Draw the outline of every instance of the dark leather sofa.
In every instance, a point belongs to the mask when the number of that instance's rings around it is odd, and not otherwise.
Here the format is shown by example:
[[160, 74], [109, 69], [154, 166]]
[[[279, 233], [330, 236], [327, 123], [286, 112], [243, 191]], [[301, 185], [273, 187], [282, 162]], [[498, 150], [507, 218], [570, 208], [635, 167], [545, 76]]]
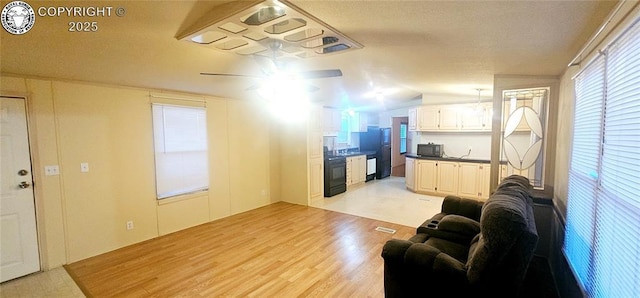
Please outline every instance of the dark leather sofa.
[[427, 220], [417, 229], [417, 233], [408, 240], [393, 239], [388, 241], [383, 248], [385, 296], [390, 297], [411, 297], [415, 296], [444, 297], [517, 297], [538, 240], [534, 218], [530, 184], [527, 178], [514, 175], [504, 179], [495, 192], [484, 204], [478, 201], [451, 196], [445, 198], [442, 207], [442, 212]]

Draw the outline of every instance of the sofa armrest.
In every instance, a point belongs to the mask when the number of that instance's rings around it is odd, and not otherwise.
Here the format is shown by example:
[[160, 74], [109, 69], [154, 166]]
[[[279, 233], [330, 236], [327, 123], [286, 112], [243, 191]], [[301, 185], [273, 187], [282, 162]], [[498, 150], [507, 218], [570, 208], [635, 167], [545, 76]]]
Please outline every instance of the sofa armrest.
[[414, 244], [414, 242], [407, 240], [395, 239], [391, 239], [386, 242], [383, 248], [381, 255], [386, 262], [391, 262], [396, 264], [403, 263], [404, 261], [405, 254], [407, 250], [410, 246]]
[[480, 220], [481, 210], [484, 203], [480, 201], [449, 195], [444, 198], [441, 209], [442, 213], [449, 214], [454, 214], [459, 215], [478, 221]]
[[469, 245], [470, 241], [480, 232], [480, 223], [472, 219], [458, 215], [445, 215], [441, 220], [437, 221], [426, 222], [417, 229], [418, 233], [426, 234], [430, 237], [435, 237], [455, 242], [466, 245]]

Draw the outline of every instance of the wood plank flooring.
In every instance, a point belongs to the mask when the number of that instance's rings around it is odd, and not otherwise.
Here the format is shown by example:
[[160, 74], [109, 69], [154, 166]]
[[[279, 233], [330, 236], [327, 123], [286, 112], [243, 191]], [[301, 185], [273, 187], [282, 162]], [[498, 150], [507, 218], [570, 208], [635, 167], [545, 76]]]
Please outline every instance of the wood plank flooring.
[[[318, 297], [336, 296], [383, 297], [383, 261], [380, 255], [384, 243], [391, 238], [407, 239], [415, 233], [415, 228], [398, 225], [321, 209], [280, 202], [274, 204], [140, 243], [98, 256], [67, 265], [66, 269], [88, 297], [111, 297], [115, 296], [142, 297], [154, 296], [158, 297], [179, 296], [199, 297], [226, 296], [290, 297], [295, 296]], [[398, 230], [395, 234], [374, 231], [378, 225]]]

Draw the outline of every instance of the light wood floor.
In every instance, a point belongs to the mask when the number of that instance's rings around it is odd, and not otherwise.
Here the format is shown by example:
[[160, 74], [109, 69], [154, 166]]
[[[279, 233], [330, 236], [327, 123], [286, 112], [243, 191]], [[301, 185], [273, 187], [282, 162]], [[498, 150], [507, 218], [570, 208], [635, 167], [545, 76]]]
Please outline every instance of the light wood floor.
[[[115, 251], [67, 265], [66, 269], [88, 297], [121, 296], [255, 296], [264, 297], [317, 296], [321, 297], [334, 296], [383, 297], [383, 261], [380, 255], [382, 247], [387, 240], [393, 238], [407, 239], [415, 233], [415, 228], [398, 225], [321, 209], [296, 205], [281, 202], [123, 248]], [[379, 226], [397, 229], [396, 235], [374, 231]]]

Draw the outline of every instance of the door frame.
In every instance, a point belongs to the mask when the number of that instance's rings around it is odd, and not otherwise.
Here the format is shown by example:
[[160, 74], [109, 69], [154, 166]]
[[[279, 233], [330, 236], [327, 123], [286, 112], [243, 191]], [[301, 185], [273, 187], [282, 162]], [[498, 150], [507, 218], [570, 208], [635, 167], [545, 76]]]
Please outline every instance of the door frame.
[[[400, 134], [399, 136], [400, 125], [405, 122], [408, 126], [408, 116], [395, 116], [391, 118], [391, 136], [392, 134], [391, 142], [391, 146], [392, 150], [391, 155], [391, 165], [392, 169], [391, 172], [392, 176], [397, 176], [404, 177], [405, 172], [404, 168], [406, 163], [405, 158], [405, 154], [399, 154], [400, 146]], [[407, 153], [409, 148], [409, 139], [407, 134]], [[396, 169], [395, 174], [394, 173], [394, 168]], [[397, 172], [400, 171], [400, 174]]]
[[44, 224], [44, 220], [42, 217], [41, 206], [43, 201], [39, 194], [42, 193], [40, 183], [42, 174], [39, 170], [41, 167], [37, 153], [37, 145], [35, 131], [35, 121], [32, 116], [31, 110], [32, 112], [31, 102], [28, 95], [15, 92], [8, 92], [0, 90], [0, 96], [5, 97], [21, 99], [24, 101], [25, 107], [25, 114], [27, 126], [27, 137], [29, 145], [29, 151], [32, 175], [32, 187], [34, 202], [34, 206], [36, 230], [39, 272], [45, 271], [50, 269], [43, 254], [43, 245], [46, 240], [41, 228]]

